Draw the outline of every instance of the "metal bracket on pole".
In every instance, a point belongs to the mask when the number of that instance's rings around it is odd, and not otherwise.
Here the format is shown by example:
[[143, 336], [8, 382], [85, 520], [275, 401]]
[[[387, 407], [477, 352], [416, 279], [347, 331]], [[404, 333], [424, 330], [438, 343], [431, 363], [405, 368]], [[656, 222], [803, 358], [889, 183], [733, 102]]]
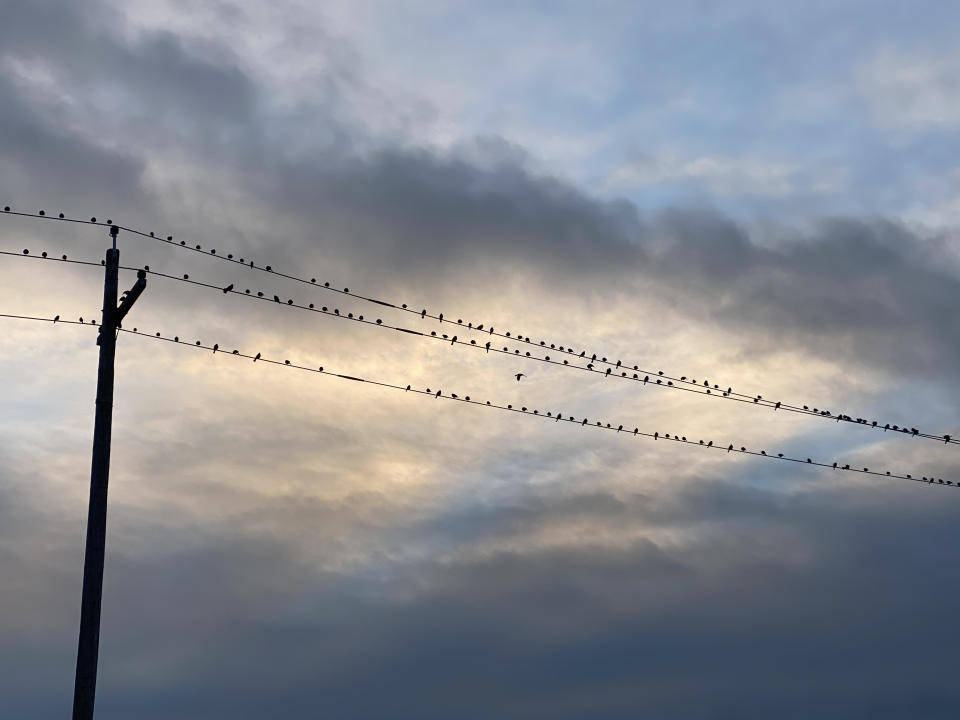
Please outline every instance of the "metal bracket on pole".
[[134, 285], [125, 295], [118, 306], [115, 318], [117, 327], [122, 327], [122, 321], [146, 287], [146, 272], [140, 269], [137, 273], [138, 280]]

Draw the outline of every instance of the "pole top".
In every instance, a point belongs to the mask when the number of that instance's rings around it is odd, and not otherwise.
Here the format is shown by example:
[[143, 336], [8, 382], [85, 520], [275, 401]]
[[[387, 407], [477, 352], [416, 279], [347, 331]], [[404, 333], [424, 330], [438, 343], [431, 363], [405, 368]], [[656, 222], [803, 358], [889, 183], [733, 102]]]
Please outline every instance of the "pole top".
[[110, 230], [110, 235], [112, 239], [113, 243], [113, 249], [116, 250], [116, 240], [119, 232], [119, 228], [115, 225], [111, 225]]

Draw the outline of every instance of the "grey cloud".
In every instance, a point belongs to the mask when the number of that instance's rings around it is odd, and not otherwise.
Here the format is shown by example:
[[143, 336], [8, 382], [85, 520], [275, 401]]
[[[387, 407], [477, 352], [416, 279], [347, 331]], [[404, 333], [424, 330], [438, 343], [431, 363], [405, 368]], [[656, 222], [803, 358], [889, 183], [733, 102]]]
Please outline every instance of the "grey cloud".
[[[110, 560], [99, 706], [104, 717], [259, 717], [269, 710], [291, 718], [327, 715], [358, 717], [635, 717], [638, 706], [659, 717], [900, 717], [910, 706], [930, 718], [949, 717], [959, 699], [949, 668], [959, 640], [949, 632], [958, 586], [942, 569], [955, 561], [957, 535], [949, 506], [892, 488], [878, 498], [840, 491], [788, 497], [717, 484], [693, 488], [668, 502], [671, 526], [680, 538], [706, 508], [725, 505], [739, 517], [737, 533], [696, 534], [666, 547], [643, 539], [616, 549], [592, 544], [495, 554], [467, 561], [433, 561], [395, 568], [387, 580], [316, 572], [296, 542], [229, 529], [215, 539], [132, 557], [117, 547]], [[67, 673], [73, 633], [33, 638], [33, 655], [20, 659], [28, 671], [43, 664]], [[68, 703], [67, 682], [44, 703], [31, 696], [33, 686], [4, 688], [9, 707], [20, 717], [43, 717]], [[646, 523], [643, 507], [588, 495], [557, 505], [561, 517], [575, 505], [602, 525], [610, 511], [625, 512], [639, 525]], [[36, 577], [38, 592], [53, 580], [48, 567]], [[73, 562], [61, 546], [54, 569]], [[4, 656], [24, 645], [3, 643]], [[531, 523], [553, 522], [547, 510]], [[893, 510], [899, 497], [910, 511]]]

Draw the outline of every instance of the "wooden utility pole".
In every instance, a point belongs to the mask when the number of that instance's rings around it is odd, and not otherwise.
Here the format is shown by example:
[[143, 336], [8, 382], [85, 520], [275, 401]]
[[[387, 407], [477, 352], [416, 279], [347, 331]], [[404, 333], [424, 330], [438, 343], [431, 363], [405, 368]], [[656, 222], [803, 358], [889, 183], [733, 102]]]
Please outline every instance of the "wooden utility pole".
[[99, 644], [106, 529], [107, 497], [109, 471], [114, 383], [114, 366], [117, 332], [124, 317], [146, 286], [146, 272], [138, 271], [138, 280], [119, 306], [117, 307], [119, 255], [116, 245], [118, 226], [113, 226], [109, 229], [114, 246], [106, 251], [104, 296], [101, 327], [97, 343], [99, 347], [99, 361], [92, 460], [91, 479], [82, 592], [81, 613], [73, 708], [73, 720], [93, 720]]

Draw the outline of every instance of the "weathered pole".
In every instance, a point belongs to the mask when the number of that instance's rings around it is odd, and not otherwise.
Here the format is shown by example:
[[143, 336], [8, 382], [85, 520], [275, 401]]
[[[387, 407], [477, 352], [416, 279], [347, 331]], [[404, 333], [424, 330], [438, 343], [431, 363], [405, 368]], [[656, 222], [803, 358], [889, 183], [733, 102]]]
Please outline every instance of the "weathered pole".
[[144, 271], [138, 272], [138, 281], [119, 309], [117, 305], [119, 253], [116, 247], [118, 228], [112, 225], [110, 232], [114, 246], [106, 252], [104, 292], [102, 318], [98, 340], [99, 359], [91, 474], [82, 592], [80, 625], [74, 695], [73, 720], [93, 720], [99, 645], [105, 547], [107, 502], [111, 441], [115, 354], [117, 331], [123, 317], [143, 290], [146, 284]]

